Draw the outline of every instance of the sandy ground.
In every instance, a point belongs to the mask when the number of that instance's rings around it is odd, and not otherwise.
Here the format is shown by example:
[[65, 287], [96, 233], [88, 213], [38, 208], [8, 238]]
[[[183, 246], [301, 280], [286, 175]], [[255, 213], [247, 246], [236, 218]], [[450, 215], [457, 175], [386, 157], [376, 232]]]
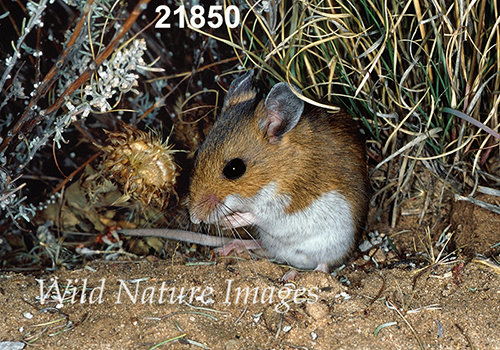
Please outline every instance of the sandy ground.
[[[363, 256], [333, 275], [316, 272], [304, 272], [291, 284], [284, 284], [279, 280], [289, 268], [266, 260], [254, 260], [246, 253], [237, 257], [216, 258], [205, 263], [189, 264], [182, 254], [177, 254], [169, 261], [150, 256], [134, 261], [123, 257], [121, 261], [92, 260], [77, 269], [32, 274], [3, 271], [0, 275], [0, 342], [28, 342], [39, 348], [62, 349], [150, 349], [154, 347], [169, 349], [500, 349], [500, 275], [497, 270], [472, 255], [458, 254], [449, 262], [436, 248], [433, 263], [429, 254], [419, 263], [396, 256], [393, 250], [387, 251], [375, 247], [364, 253], [373, 257], [368, 263]], [[449, 244], [461, 245], [464, 241], [476, 252], [499, 254], [491, 246], [500, 240], [498, 229], [498, 216], [470, 204], [459, 202], [450, 216], [456, 238]], [[404, 226], [415, 226], [415, 218], [407, 217], [398, 230], [406, 233], [393, 236], [393, 243], [401, 255], [409, 252], [422, 238], [416, 229], [406, 230]]]

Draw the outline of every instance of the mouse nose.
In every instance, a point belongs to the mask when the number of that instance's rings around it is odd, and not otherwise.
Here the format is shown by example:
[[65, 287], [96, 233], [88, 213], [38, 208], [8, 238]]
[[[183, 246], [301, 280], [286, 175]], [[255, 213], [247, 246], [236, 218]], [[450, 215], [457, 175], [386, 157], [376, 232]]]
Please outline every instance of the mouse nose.
[[217, 197], [215, 194], [208, 194], [200, 196], [202, 197], [198, 200], [193, 200], [189, 209], [190, 213], [190, 217], [191, 221], [195, 224], [200, 224], [201, 222], [210, 223], [210, 217], [215, 217], [214, 213], [220, 205], [221, 201]]

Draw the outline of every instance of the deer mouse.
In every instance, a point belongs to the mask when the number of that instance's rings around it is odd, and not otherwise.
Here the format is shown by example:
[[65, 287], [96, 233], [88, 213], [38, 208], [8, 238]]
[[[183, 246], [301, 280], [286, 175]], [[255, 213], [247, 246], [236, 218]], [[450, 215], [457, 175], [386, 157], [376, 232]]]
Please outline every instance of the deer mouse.
[[196, 224], [205, 223], [231, 228], [253, 225], [259, 236], [259, 240], [234, 240], [230, 242], [227, 237], [214, 237], [188, 232], [199, 236], [184, 239], [180, 236], [172, 237], [161, 230], [123, 230], [127, 234], [153, 235], [213, 246], [225, 244], [218, 252], [223, 255], [242, 247], [249, 249], [264, 247], [271, 257], [298, 268], [322, 270], [328, 272], [329, 266], [341, 264], [356, 247], [364, 226], [368, 209], [370, 187], [367, 173], [365, 147], [355, 122], [343, 111], [332, 113], [306, 103], [298, 97], [302, 92], [287, 83], [277, 83], [264, 100], [253, 90], [253, 70], [232, 81], [221, 112], [199, 151], [190, 187], [189, 206], [191, 221]]

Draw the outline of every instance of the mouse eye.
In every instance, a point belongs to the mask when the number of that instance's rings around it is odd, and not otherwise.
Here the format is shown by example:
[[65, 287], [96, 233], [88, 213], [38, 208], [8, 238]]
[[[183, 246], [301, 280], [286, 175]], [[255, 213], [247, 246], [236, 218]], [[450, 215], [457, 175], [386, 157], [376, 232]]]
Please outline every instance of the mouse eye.
[[226, 165], [223, 170], [223, 174], [227, 179], [234, 180], [242, 176], [246, 171], [246, 166], [243, 160], [238, 158], [237, 158], [230, 160]]

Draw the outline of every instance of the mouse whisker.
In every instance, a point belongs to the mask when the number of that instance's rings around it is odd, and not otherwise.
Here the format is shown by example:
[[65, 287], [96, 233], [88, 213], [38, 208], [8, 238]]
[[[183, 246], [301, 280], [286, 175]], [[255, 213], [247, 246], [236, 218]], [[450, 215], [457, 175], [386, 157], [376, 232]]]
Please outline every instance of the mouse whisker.
[[242, 222], [246, 222], [247, 224], [239, 227], [239, 230], [234, 228], [230, 228], [231, 231], [234, 237], [238, 239], [244, 239], [239, 231], [240, 230], [244, 232], [249, 238], [250, 239], [256, 242], [258, 241], [258, 238], [256, 238], [254, 233], [250, 230], [249, 231], [248, 227], [253, 226], [253, 223], [249, 222], [246, 218], [239, 214], [239, 212], [233, 210], [224, 204], [220, 205], [230, 214], [224, 216], [237, 216], [239, 221]]

